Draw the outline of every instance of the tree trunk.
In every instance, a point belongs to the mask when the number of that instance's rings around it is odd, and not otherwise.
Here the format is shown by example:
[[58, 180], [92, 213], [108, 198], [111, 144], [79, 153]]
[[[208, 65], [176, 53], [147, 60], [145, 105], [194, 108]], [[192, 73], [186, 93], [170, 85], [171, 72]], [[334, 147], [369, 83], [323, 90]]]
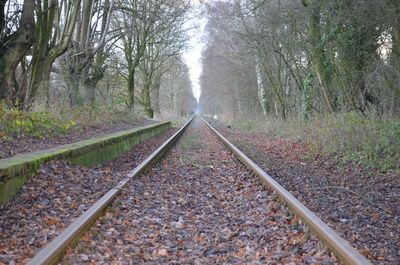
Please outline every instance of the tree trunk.
[[82, 24], [80, 28], [80, 36], [79, 40], [83, 50], [87, 50], [89, 45], [88, 42], [90, 29], [90, 25], [89, 25], [91, 21], [92, 13], [93, 0], [85, 0], [83, 4], [82, 17]]
[[[5, 36], [1, 39], [0, 52], [0, 99], [8, 100], [11, 104], [15, 99], [13, 93], [13, 84], [15, 76], [15, 72], [18, 65], [26, 54], [30, 49], [36, 40], [34, 12], [35, 0], [25, 0], [23, 4], [23, 10], [19, 27], [19, 30], [10, 36]], [[4, 25], [4, 6], [7, 1], [1, 1], [1, 9], [3, 9], [2, 18], [2, 22]]]
[[[31, 79], [31, 86], [29, 90], [29, 100], [32, 101], [37, 100], [46, 102], [46, 105], [48, 105], [49, 96], [49, 92], [50, 76], [52, 66], [55, 60], [60, 56], [67, 51], [69, 45], [74, 31], [80, 9], [79, 8], [81, 0], [75, 0], [74, 3], [71, 3], [72, 12], [69, 16], [66, 22], [65, 31], [61, 33], [55, 41], [57, 43], [47, 43], [49, 42], [51, 35], [48, 40], [44, 40], [41, 45], [45, 45], [45, 47], [38, 47], [39, 50], [47, 49], [47, 53], [46, 51], [38, 55], [36, 61], [41, 63], [36, 65], [32, 70]], [[59, 22], [61, 19], [59, 16]]]
[[144, 108], [144, 111], [146, 115], [149, 119], [153, 119], [154, 117], [154, 111], [151, 106], [150, 95], [150, 90], [148, 89], [147, 88], [144, 92], [143, 90], [142, 101], [141, 103]]
[[154, 103], [154, 112], [158, 115], [162, 114], [161, 113], [160, 106], [160, 89], [161, 83], [160, 85], [161, 80], [159, 78], [157, 81], [156, 79], [156, 84], [154, 84], [154, 88], [153, 92], [154, 98], [153, 105]]
[[266, 90], [263, 81], [262, 76], [262, 72], [260, 62], [260, 60], [257, 56], [256, 61], [256, 70], [258, 89], [258, 95], [259, 101], [261, 105], [264, 115], [266, 115], [268, 111], [268, 102]]
[[313, 53], [313, 58], [316, 74], [318, 78], [319, 82], [319, 86], [322, 93], [324, 97], [326, 104], [328, 110], [333, 114], [333, 110], [327, 92], [330, 88], [332, 80], [332, 76], [327, 66], [327, 59], [325, 51], [325, 47], [322, 45], [321, 28], [320, 24], [321, 16], [321, 3], [316, 0], [308, 1], [311, 11], [309, 23], [309, 35], [310, 39], [311, 49]]
[[29, 85], [27, 92], [27, 98], [29, 101], [25, 108], [29, 108], [33, 102], [31, 102], [35, 97], [41, 84], [40, 83], [44, 70], [44, 58], [48, 57], [49, 49], [49, 42], [52, 36], [53, 28], [55, 21], [57, 10], [58, 5], [56, 0], [52, 0], [49, 2], [43, 2], [43, 8], [40, 4], [37, 7], [39, 15], [37, 17], [38, 23], [36, 27], [36, 31], [38, 35], [37, 40], [32, 50], [33, 56], [30, 68], [31, 68], [30, 76]]
[[[95, 89], [97, 85], [98, 82], [104, 77], [104, 73], [106, 69], [102, 64], [96, 62], [93, 71], [92, 76], [90, 77], [89, 78], [88, 74], [84, 80], [84, 85], [86, 93], [86, 98], [90, 104], [94, 104], [95, 102]], [[102, 55], [97, 55], [100, 56]]]
[[268, 62], [264, 62], [262, 66], [263, 66], [264, 73], [268, 79], [272, 89], [275, 95], [275, 99], [274, 101], [275, 105], [275, 109], [277, 116], [283, 120], [287, 119], [286, 118], [286, 104], [285, 93], [283, 85], [281, 80], [279, 71], [277, 71], [278, 75], [278, 77], [275, 76], [271, 64]]
[[241, 116], [242, 114], [243, 116], [243, 112], [241, 104], [241, 99], [239, 95], [239, 87], [237, 83], [237, 80], [235, 80], [235, 97], [237, 102], [238, 110]]
[[[102, 19], [101, 30], [102, 36], [98, 45], [91, 53], [90, 58], [96, 55], [96, 57], [91, 65], [91, 71], [92, 75], [90, 78], [89, 74], [85, 75], [83, 83], [85, 87], [87, 98], [90, 104], [95, 104], [95, 89], [99, 81], [104, 77], [104, 73], [106, 70], [106, 66], [103, 65], [106, 59], [107, 55], [104, 50], [105, 42], [106, 42], [105, 37], [109, 29], [109, 25], [112, 9], [113, 3], [114, 5], [114, 0], [111, 1], [107, 0], [103, 3], [106, 8], [108, 7], [110, 8], [104, 12]], [[85, 50], [88, 50], [90, 45], [86, 44]], [[86, 28], [90, 28], [89, 22], [87, 23]], [[92, 10], [93, 3], [90, 4], [90, 10]], [[89, 14], [92, 12], [88, 12]]]
[[[398, 0], [391, 0], [391, 4], [389, 8], [394, 11], [393, 12], [393, 16], [392, 37], [393, 38], [392, 43], [391, 58], [393, 61], [394, 66], [398, 73], [400, 73], [400, 4]], [[393, 85], [395, 86], [391, 86], [393, 91], [397, 94], [400, 94], [400, 90], [399, 85]]]
[[130, 67], [129, 70], [128, 78], [127, 82], [128, 94], [128, 104], [129, 108], [134, 108], [135, 102], [135, 76], [136, 68], [134, 67]]
[[144, 86], [142, 90], [142, 95], [140, 104], [144, 107], [144, 110], [147, 117], [151, 119], [154, 118], [154, 110], [152, 109], [151, 102], [150, 93], [152, 84], [151, 83], [151, 77], [146, 74], [145, 79], [146, 80]]
[[[128, 93], [128, 105], [130, 108], [134, 108], [135, 102], [135, 80], [136, 70], [144, 53], [145, 47], [146, 46], [141, 43], [136, 43], [136, 51], [132, 46], [132, 41], [126, 41], [125, 48], [125, 56], [128, 64], [128, 68], [129, 70], [127, 83]], [[134, 57], [132, 55], [133, 53]]]

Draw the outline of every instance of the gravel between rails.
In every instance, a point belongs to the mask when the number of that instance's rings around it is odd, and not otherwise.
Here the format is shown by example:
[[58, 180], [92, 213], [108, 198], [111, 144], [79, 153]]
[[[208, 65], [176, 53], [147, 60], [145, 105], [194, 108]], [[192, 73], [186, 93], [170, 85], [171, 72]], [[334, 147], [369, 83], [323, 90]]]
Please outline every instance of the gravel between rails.
[[170, 128], [163, 133], [139, 144], [123, 155], [105, 164], [88, 168], [71, 164], [61, 160], [53, 160], [40, 167], [39, 172], [26, 183], [23, 189], [19, 191], [13, 200], [5, 205], [0, 210], [0, 264], [25, 264], [38, 252], [67, 227], [103, 195], [117, 183], [126, 177], [126, 173], [130, 171], [138, 165], [164, 142], [176, 132], [178, 128]]
[[260, 186], [258, 181], [250, 177], [247, 171], [241, 168], [199, 119], [195, 119], [177, 145], [164, 160], [139, 178], [131, 182], [130, 186], [123, 190], [106, 214], [96, 222], [92, 229], [83, 236], [77, 247], [68, 250], [61, 264], [241, 264], [342, 264], [302, 225], [300, 220], [292, 215], [268, 188]]

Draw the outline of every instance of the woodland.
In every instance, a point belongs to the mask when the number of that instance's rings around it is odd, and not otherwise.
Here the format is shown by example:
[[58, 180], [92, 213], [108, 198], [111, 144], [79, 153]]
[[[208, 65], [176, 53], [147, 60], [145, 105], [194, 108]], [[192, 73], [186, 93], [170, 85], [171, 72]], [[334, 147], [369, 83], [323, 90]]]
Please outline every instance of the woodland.
[[202, 54], [203, 70], [200, 80], [202, 91], [200, 99], [201, 112], [225, 121], [233, 128], [244, 130], [261, 130], [273, 136], [288, 137], [295, 142], [306, 142], [316, 153], [331, 155], [355, 164], [387, 170], [398, 169], [400, 165], [400, 124], [399, 120], [400, 94], [400, 2], [393, 0], [374, 1], [352, 0], [335, 1], [331, 0], [282, 0], [278, 1], [258, 0], [235, 0], [229, 1], [209, 2], [206, 9], [208, 22], [205, 28], [206, 47]]
[[[400, 97], [400, 3], [395, 0], [342, 0], [234, 0], [228, 1], [144, 0], [1, 0], [0, 23], [0, 126], [2, 139], [20, 138], [26, 136], [45, 137], [73, 129], [81, 124], [110, 122], [129, 117], [143, 117], [161, 119], [176, 119], [197, 113], [216, 118], [238, 129], [266, 131], [273, 136], [289, 137], [296, 141], [310, 140], [312, 148], [339, 155], [367, 166], [379, 166], [385, 169], [398, 169], [400, 165], [400, 123], [399, 119]], [[201, 89], [201, 97], [195, 98], [192, 93], [193, 81], [183, 55], [188, 51], [193, 31], [203, 44], [199, 82]]]
[[285, 0], [277, 1], [237, 0], [216, 2], [208, 5], [207, 12], [209, 19], [206, 29], [208, 45], [203, 54], [204, 69], [203, 73], [201, 106], [209, 113], [237, 116], [246, 113], [257, 113], [261, 111], [266, 115], [274, 115], [282, 119], [295, 117], [307, 120], [318, 114], [334, 114], [353, 111], [365, 114], [374, 113], [380, 115], [397, 116], [399, 109], [400, 29], [399, 22], [400, 2], [392, 0], [380, 1]]
[[182, 61], [181, 54], [185, 48], [187, 39], [185, 26], [191, 6], [187, 0], [153, 0], [149, 1], [133, 0], [126, 1], [112, 0], [76, 0], [72, 1], [62, 0], [5, 0], [1, 2], [0, 21], [1, 34], [0, 61], [0, 99], [5, 101], [8, 105], [27, 110], [36, 109], [51, 111], [56, 111], [62, 108], [78, 108], [83, 106], [106, 105], [114, 109], [138, 109], [150, 118], [162, 108], [184, 115], [193, 107], [194, 99], [191, 93], [188, 79], [187, 68]]

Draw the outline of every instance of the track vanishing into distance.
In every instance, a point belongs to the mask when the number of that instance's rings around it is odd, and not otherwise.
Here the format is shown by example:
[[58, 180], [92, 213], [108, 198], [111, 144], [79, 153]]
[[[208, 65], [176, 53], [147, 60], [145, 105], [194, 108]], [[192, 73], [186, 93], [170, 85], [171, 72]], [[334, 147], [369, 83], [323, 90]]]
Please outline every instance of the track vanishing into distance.
[[285, 190], [208, 124], [199, 117], [195, 117], [122, 180], [30, 260], [28, 264], [119, 264], [303, 264], [372, 264]]

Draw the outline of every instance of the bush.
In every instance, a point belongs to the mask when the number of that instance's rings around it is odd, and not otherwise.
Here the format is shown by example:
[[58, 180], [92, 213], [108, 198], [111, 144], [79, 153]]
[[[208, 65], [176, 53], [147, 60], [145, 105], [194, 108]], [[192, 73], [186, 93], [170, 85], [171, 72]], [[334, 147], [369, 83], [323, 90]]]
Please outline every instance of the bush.
[[294, 122], [285, 125], [284, 135], [296, 141], [301, 140], [306, 140], [312, 149], [317, 152], [341, 158], [345, 161], [354, 163], [369, 167], [378, 168], [384, 170], [395, 169], [399, 169], [400, 164], [400, 121], [380, 118], [374, 115], [363, 115], [356, 113], [345, 113], [345, 114], [320, 117], [308, 122]]
[[41, 138], [46, 138], [54, 136], [55, 134], [66, 133], [70, 130], [80, 129], [73, 120], [67, 120], [55, 117], [51, 114], [47, 112], [26, 112], [21, 110], [16, 107], [10, 108], [4, 103], [0, 103], [0, 134], [3, 139], [12, 138], [22, 138], [30, 136]]

